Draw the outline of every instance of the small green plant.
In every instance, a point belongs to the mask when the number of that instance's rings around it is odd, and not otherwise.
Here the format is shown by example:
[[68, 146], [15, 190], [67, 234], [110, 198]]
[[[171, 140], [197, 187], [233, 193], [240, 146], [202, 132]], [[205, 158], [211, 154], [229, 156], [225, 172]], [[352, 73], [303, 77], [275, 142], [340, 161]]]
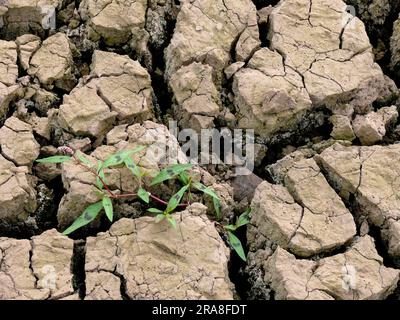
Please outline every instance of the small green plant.
[[[164, 211], [153, 207], [147, 210], [151, 213], [156, 214], [156, 221], [159, 222], [166, 219], [173, 228], [177, 228], [177, 223], [172, 214], [178, 208], [184, 208], [188, 206], [192, 199], [192, 192], [200, 192], [212, 198], [216, 219], [220, 221], [221, 215], [221, 206], [220, 199], [212, 189], [197, 181], [190, 171], [194, 166], [191, 164], [175, 164], [167, 167], [159, 172], [159, 173], [151, 182], [150, 186], [155, 186], [170, 180], [177, 182], [181, 185], [180, 189], [167, 201], [163, 200], [144, 189], [142, 182], [144, 175], [143, 171], [133, 160], [131, 156], [145, 149], [142, 147], [138, 147], [132, 150], [126, 150], [115, 153], [103, 161], [98, 160], [95, 164], [79, 151], [76, 152], [68, 147], [60, 147], [58, 150], [64, 154], [37, 160], [40, 163], [63, 163], [69, 161], [75, 161], [76, 164], [82, 166], [96, 177], [96, 189], [101, 200], [88, 206], [84, 211], [62, 234], [68, 235], [80, 228], [92, 222], [99, 214], [103, 209], [110, 222], [114, 220], [113, 200], [126, 198], [137, 197], [147, 204], [152, 200], [165, 207]], [[130, 170], [134, 178], [138, 180], [139, 186], [136, 193], [114, 194], [107, 184], [105, 170], [111, 168], [119, 167], [124, 166]], [[231, 245], [242, 259], [246, 260], [243, 248], [240, 241], [233, 233], [237, 228], [248, 223], [248, 213], [244, 212], [238, 219], [235, 225], [229, 225], [223, 226], [228, 233], [228, 238]], [[186, 203], [181, 203], [185, 196], [188, 202]]]
[[188, 194], [188, 199], [191, 200], [192, 196], [191, 194], [192, 190], [197, 190], [211, 197], [212, 198], [217, 219], [220, 219], [221, 213], [221, 207], [219, 198], [212, 189], [205, 186], [201, 183], [197, 181], [194, 181], [194, 177], [189, 174], [189, 170], [194, 166], [190, 164], [175, 164], [164, 169], [152, 180], [151, 185], [152, 186], [156, 185], [169, 180], [178, 180], [182, 185], [181, 189], [171, 197], [164, 212], [155, 208], [149, 208], [149, 212], [157, 214], [157, 220], [160, 221], [166, 218], [174, 228], [176, 226], [176, 222], [171, 214], [179, 204], [187, 192]]
[[230, 244], [236, 252], [241, 259], [245, 261], [247, 260], [246, 257], [242, 244], [240, 240], [234, 233], [237, 229], [248, 224], [250, 221], [249, 216], [251, 212], [251, 209], [247, 209], [246, 211], [239, 216], [234, 224], [225, 225], [224, 228], [227, 232], [228, 236], [228, 240]]
[[79, 165], [80, 165], [96, 176], [96, 188], [101, 199], [102, 200], [87, 207], [84, 211], [74, 222], [70, 227], [66, 229], [63, 233], [67, 235], [88, 224], [94, 220], [103, 209], [105, 212], [108, 219], [112, 222], [113, 220], [113, 199], [118, 199], [139, 196], [142, 200], [145, 196], [141, 187], [138, 191], [138, 193], [124, 194], [115, 194], [112, 192], [107, 184], [104, 170], [110, 168], [125, 165], [133, 174], [136, 179], [138, 179], [141, 185], [141, 181], [143, 174], [139, 167], [132, 160], [131, 155], [141, 151], [145, 148], [143, 147], [138, 147], [133, 150], [121, 151], [111, 156], [104, 161], [97, 161], [96, 164], [89, 160], [84, 154], [79, 151], [75, 152], [71, 149], [67, 147], [63, 147], [59, 150], [68, 155], [54, 156], [37, 160], [40, 163], [62, 163], [73, 160]]

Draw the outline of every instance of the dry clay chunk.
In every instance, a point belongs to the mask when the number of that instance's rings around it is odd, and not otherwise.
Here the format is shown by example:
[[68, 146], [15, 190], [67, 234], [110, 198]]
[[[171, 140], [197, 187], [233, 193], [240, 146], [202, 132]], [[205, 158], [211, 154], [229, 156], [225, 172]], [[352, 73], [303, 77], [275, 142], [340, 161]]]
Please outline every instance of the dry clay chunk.
[[86, 271], [86, 299], [121, 299], [121, 281], [125, 282], [125, 290], [123, 294], [132, 299], [233, 299], [232, 285], [229, 279], [227, 266], [229, 255], [229, 251], [212, 224], [205, 215], [207, 208], [199, 203], [192, 205], [183, 212], [173, 216], [179, 221], [180, 232], [171, 228], [166, 220], [156, 223], [153, 217], [142, 217], [134, 220], [122, 219], [115, 223], [108, 232], [99, 234], [95, 237], [88, 238], [87, 243], [85, 271]]
[[358, 205], [360, 214], [367, 217], [369, 222], [373, 225], [381, 229], [381, 234], [384, 240], [387, 244], [389, 255], [396, 259], [400, 259], [400, 247], [399, 243], [400, 235], [400, 225], [398, 220], [400, 216], [399, 203], [399, 195], [398, 191], [400, 183], [399, 177], [400, 173], [400, 145], [360, 147], [356, 146], [346, 147], [339, 144], [335, 144], [321, 153], [316, 159], [323, 168], [332, 184], [335, 186], [342, 197], [347, 199], [353, 194]]
[[52, 229], [32, 238], [32, 240], [19, 240], [8, 238], [0, 238], [0, 299], [25, 299], [33, 300], [52, 299], [59, 299], [68, 297], [73, 298], [74, 290], [72, 284], [72, 276], [71, 266], [74, 244], [72, 240]]
[[70, 94], [65, 96], [59, 112], [59, 122], [64, 129], [76, 135], [84, 136], [99, 137], [105, 136], [117, 121], [124, 123], [134, 121], [138, 122], [146, 120], [152, 117], [153, 113], [151, 79], [147, 71], [136, 61], [131, 60], [128, 56], [123, 56], [113, 53], [98, 51], [93, 54], [91, 69], [91, 77], [85, 84], [79, 85], [72, 90]]
[[136, 29], [144, 27], [147, 7], [147, 0], [132, 0], [128, 1], [112, 0], [84, 0], [80, 2], [79, 10], [80, 14], [83, 19], [88, 22], [89, 30], [89, 37], [96, 41], [102, 38], [107, 45], [111, 46], [124, 44], [129, 41]]
[[384, 299], [396, 289], [400, 271], [383, 266], [383, 260], [376, 251], [373, 239], [367, 235], [356, 241], [345, 253], [339, 254], [316, 261], [297, 259], [291, 254], [279, 247], [269, 259], [264, 263], [265, 277], [265, 282], [270, 284], [275, 293], [275, 298], [279, 300], [363, 300], [371, 300]]
[[260, 234], [275, 243], [299, 256], [306, 257], [320, 253], [330, 251], [347, 243], [355, 236], [356, 230], [354, 219], [339, 197], [329, 185], [313, 159], [304, 159], [294, 163], [285, 176], [285, 187], [281, 185], [275, 185], [265, 181], [257, 187], [251, 206], [253, 210], [251, 222], [251, 226], [248, 230], [248, 238], [252, 239]]
[[212, 67], [218, 80], [222, 77], [223, 69], [229, 65], [232, 46], [238, 39], [237, 54], [239, 59], [248, 57], [251, 53], [259, 44], [259, 39], [257, 23], [257, 14], [256, 9], [251, 0], [200, 0], [190, 1], [186, 0], [181, 2], [181, 7], [177, 19], [175, 30], [170, 44], [166, 50], [165, 54], [166, 64], [166, 76], [168, 79], [183, 66], [187, 65], [194, 61], [199, 62]]
[[346, 11], [347, 5], [342, 0], [287, 0], [279, 2], [273, 9], [269, 16], [270, 27], [268, 37], [270, 44], [269, 48], [263, 48], [256, 52], [250, 60], [247, 67], [239, 70], [233, 77], [233, 90], [238, 111], [239, 126], [243, 128], [253, 128], [261, 136], [268, 139], [276, 132], [284, 130], [294, 130], [306, 113], [318, 106], [332, 106], [338, 103], [351, 103], [356, 109], [367, 106], [377, 99], [386, 88], [386, 80], [380, 68], [374, 61], [370, 43], [363, 24], [358, 18], [354, 17]]
[[17, 54], [17, 47], [15, 43], [11, 41], [6, 41], [0, 40], [0, 103], [0, 120], [7, 114], [10, 102], [13, 100], [17, 93], [19, 86], [15, 83], [18, 77]]

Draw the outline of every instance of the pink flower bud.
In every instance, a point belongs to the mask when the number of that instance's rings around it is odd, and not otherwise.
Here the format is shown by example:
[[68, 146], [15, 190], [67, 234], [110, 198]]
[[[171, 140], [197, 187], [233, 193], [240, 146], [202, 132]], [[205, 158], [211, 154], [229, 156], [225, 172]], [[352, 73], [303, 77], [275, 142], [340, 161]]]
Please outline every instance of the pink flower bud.
[[58, 152], [66, 155], [72, 155], [70, 156], [74, 155], [74, 150], [71, 148], [67, 146], [62, 146], [57, 148]]

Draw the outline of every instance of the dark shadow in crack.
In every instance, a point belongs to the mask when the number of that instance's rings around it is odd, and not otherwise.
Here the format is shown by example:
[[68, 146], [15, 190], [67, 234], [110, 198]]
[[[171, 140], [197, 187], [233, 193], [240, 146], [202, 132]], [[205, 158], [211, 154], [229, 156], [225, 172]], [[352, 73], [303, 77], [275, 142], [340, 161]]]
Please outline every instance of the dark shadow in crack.
[[82, 239], [83, 240], [78, 240], [74, 241], [73, 255], [71, 263], [71, 268], [73, 276], [73, 286], [74, 290], [78, 292], [80, 300], [85, 298], [86, 292], [86, 286], [85, 281], [86, 277], [85, 270], [85, 266], [86, 244], [86, 240]]
[[270, 5], [274, 6], [278, 4], [280, 0], [252, 0], [252, 1], [255, 5], [257, 9], [258, 10], [259, 10]]

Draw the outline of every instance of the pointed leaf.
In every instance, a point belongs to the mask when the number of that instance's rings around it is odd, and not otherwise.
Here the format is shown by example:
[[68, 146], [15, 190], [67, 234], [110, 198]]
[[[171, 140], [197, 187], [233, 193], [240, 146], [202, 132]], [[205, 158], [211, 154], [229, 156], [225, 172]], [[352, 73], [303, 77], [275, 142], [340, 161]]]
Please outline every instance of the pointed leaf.
[[229, 242], [233, 248], [242, 260], [245, 261], [247, 260], [243, 247], [240, 240], [231, 232], [228, 231]]
[[149, 208], [147, 211], [151, 213], [157, 214], [161, 214], [159, 213], [163, 214], [163, 211], [155, 208]]
[[167, 215], [162, 214], [158, 214], [156, 217], [156, 223], [158, 223], [162, 221], [166, 216]]
[[225, 229], [233, 232], [236, 231], [237, 227], [233, 225], [225, 225], [224, 227]]
[[103, 162], [102, 168], [106, 168], [119, 165], [123, 163], [124, 163], [125, 159], [126, 159], [133, 154], [134, 154], [141, 151], [146, 148], [143, 145], [132, 150], [128, 150], [117, 152], [116, 154], [112, 155]]
[[167, 217], [168, 221], [173, 228], [175, 229], [177, 228], [177, 224], [175, 218], [173, 216], [169, 215]]
[[[103, 189], [104, 187], [104, 185], [101, 180], [102, 179], [105, 183], [105, 175], [103, 171], [101, 171], [97, 174], [99, 174], [99, 176], [98, 178], [97, 176], [96, 184], [99, 189]], [[101, 177], [101, 179], [99, 178], [100, 177]]]
[[62, 163], [71, 160], [71, 157], [69, 156], [51, 156], [53, 157], [49, 157], [41, 159], [36, 160], [36, 162], [41, 163]]
[[168, 203], [166, 210], [167, 213], [170, 213], [175, 210], [178, 205], [179, 205], [184, 194], [187, 190], [189, 186], [190, 185], [185, 185], [187, 186], [182, 187], [177, 193], [172, 196]]
[[110, 221], [111, 223], [113, 220], [113, 207], [112, 200], [108, 197], [104, 197], [102, 201], [105, 212], [107, 217]]
[[93, 165], [91, 161], [85, 157], [85, 156], [82, 152], [78, 151], [77, 150], [76, 154], [75, 154], [79, 161], [80, 161], [84, 164], [89, 167], [93, 167]]
[[220, 219], [221, 215], [221, 205], [220, 200], [217, 194], [211, 188], [207, 187], [201, 183], [199, 182], [194, 182], [193, 185], [194, 188], [198, 190], [211, 197], [212, 197], [213, 201], [213, 203], [217, 219]]
[[149, 203], [150, 193], [142, 188], [139, 188], [138, 193], [139, 198], [143, 200], [145, 203]]
[[169, 180], [175, 177], [181, 173], [193, 167], [193, 165], [191, 164], [177, 164], [171, 166], [164, 169], [155, 177], [151, 183], [151, 185], [155, 185], [167, 180]]
[[217, 198], [211, 198], [213, 199], [213, 203], [217, 219], [220, 219], [221, 217], [221, 204], [219, 199]]
[[179, 180], [183, 183], [181, 184], [185, 185], [189, 184], [190, 178], [187, 172], [183, 172], [179, 174]]
[[193, 185], [193, 187], [202, 192], [212, 197], [212, 198], [219, 199], [218, 195], [210, 188], [203, 185], [202, 183], [198, 182], [194, 182]]
[[72, 225], [63, 232], [64, 235], [67, 235], [84, 226], [88, 224], [94, 220], [97, 216], [103, 207], [103, 205], [102, 201], [101, 201], [87, 207], [82, 214], [82, 215], [77, 218]]
[[250, 221], [249, 215], [251, 211], [251, 209], [247, 209], [245, 212], [240, 215], [236, 222], [236, 228], [238, 228], [242, 226], [246, 225], [251, 222]]
[[99, 177], [97, 177], [96, 182], [97, 187], [101, 190], [105, 187], [104, 186], [100, 179], [100, 178], [105, 182], [103, 183], [107, 183], [106, 179], [105, 174], [102, 168], [103, 163], [100, 161], [98, 161], [98, 168], [97, 172]]
[[140, 168], [136, 165], [131, 157], [128, 157], [124, 159], [124, 163], [129, 170], [133, 173], [133, 175], [139, 178], [141, 177], [140, 170]]

